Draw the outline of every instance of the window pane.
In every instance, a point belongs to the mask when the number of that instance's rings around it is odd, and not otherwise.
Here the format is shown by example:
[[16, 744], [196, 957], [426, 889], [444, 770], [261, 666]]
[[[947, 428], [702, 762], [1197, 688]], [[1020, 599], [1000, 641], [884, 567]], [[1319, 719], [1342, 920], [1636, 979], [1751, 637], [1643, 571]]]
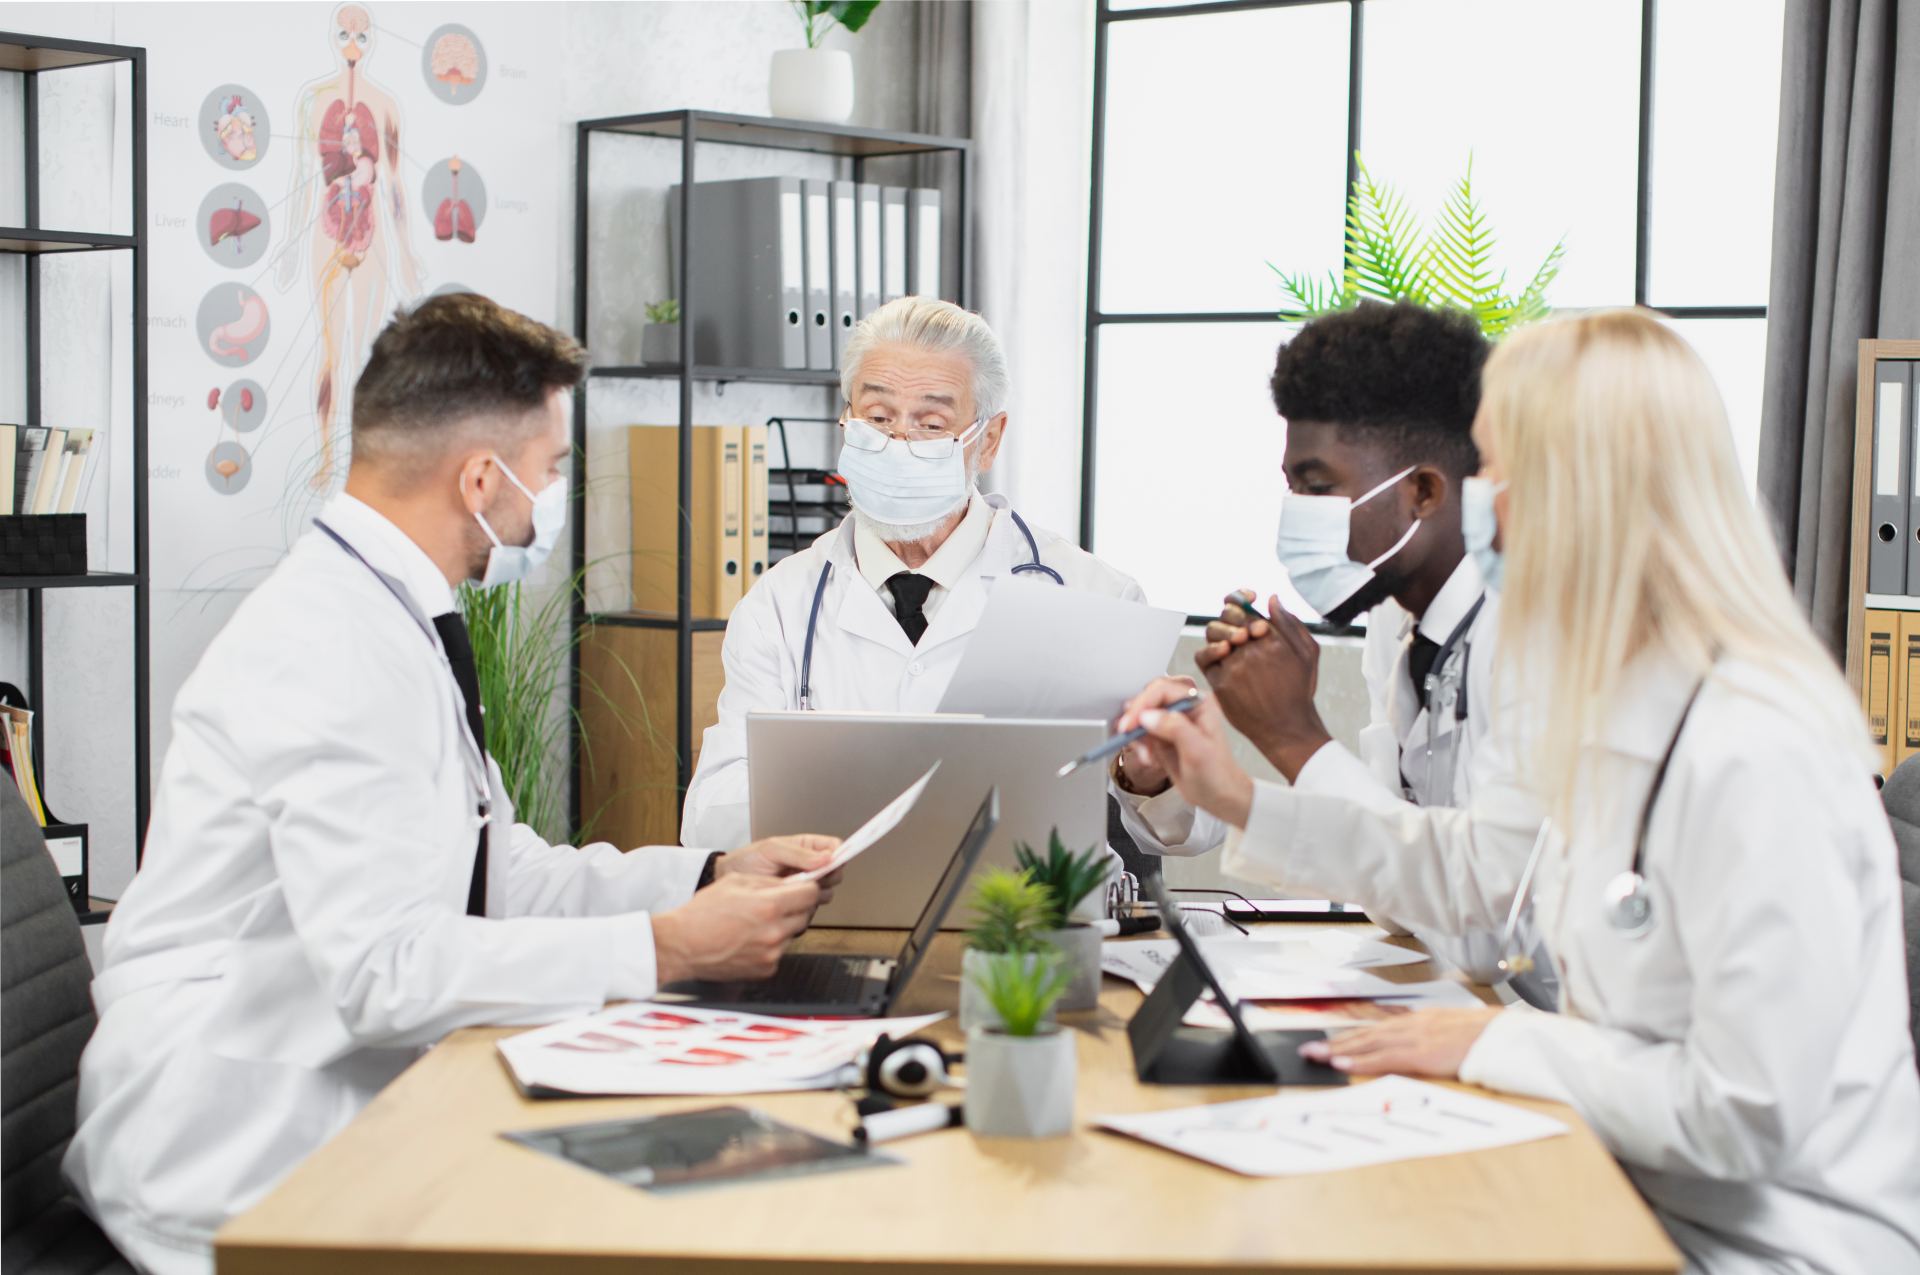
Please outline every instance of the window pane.
[[[1282, 323], [1104, 325], [1100, 330], [1096, 452], [1094, 549], [1103, 559], [1138, 579], [1151, 602], [1202, 616], [1218, 613], [1224, 595], [1238, 587], [1255, 588], [1263, 598], [1281, 587], [1274, 546], [1284, 475], [1285, 427], [1272, 405], [1268, 384], [1277, 348], [1295, 329]], [[1288, 588], [1290, 605], [1301, 605]]]
[[1755, 487], [1765, 365], [1766, 319], [1668, 320], [1669, 325], [1691, 344], [1714, 375], [1726, 407], [1735, 446], [1750, 491]]
[[1279, 310], [1282, 301], [1269, 262], [1287, 270], [1331, 268], [1339, 258], [1346, 165], [1349, 5], [1320, 4], [1293, 8], [1122, 22], [1109, 27], [1100, 307], [1108, 311]]
[[1109, 8], [1114, 11], [1123, 11], [1159, 8], [1177, 4], [1182, 6], [1197, 3], [1223, 3], [1227, 0], [1110, 0]]
[[1718, 305], [1767, 303], [1785, 0], [1662, 0], [1656, 11], [1648, 298], [1655, 305]]
[[1422, 218], [1435, 214], [1472, 159], [1474, 186], [1498, 241], [1492, 265], [1507, 272], [1511, 288], [1523, 287], [1555, 243], [1564, 237], [1567, 257], [1548, 298], [1562, 308], [1632, 302], [1637, 178], [1639, 4], [1633, 0], [1370, 0], [1365, 9], [1361, 150], [1375, 179], [1396, 186]]

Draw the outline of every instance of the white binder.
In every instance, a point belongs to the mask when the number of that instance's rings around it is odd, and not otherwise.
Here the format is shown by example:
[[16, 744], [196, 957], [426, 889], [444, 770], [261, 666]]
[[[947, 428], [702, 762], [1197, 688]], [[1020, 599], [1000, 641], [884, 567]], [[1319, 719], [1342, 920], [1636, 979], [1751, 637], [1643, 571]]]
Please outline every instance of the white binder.
[[[691, 324], [695, 363], [728, 367], [793, 369], [808, 367], [804, 309], [805, 297], [802, 183], [795, 177], [696, 183], [693, 194], [695, 233], [689, 272], [691, 296], [681, 302]], [[673, 276], [676, 280], [683, 240], [679, 219], [679, 186], [669, 189], [668, 206]]]
[[857, 187], [858, 266], [856, 276], [858, 299], [857, 317], [863, 319], [879, 307], [881, 292], [881, 205], [880, 188], [877, 184], [863, 183]]
[[905, 187], [882, 187], [882, 304], [887, 303], [907, 294], [907, 255], [908, 223]]
[[839, 368], [842, 364], [842, 354], [856, 320], [858, 258], [856, 212], [856, 185], [849, 181], [833, 181], [831, 185], [832, 223], [832, 367]]
[[831, 370], [833, 366], [833, 340], [829, 324], [832, 299], [830, 198], [828, 181], [819, 179], [804, 179], [806, 288], [806, 338], [807, 368], [817, 370]]
[[1912, 489], [1910, 471], [1914, 464], [1906, 419], [1906, 399], [1909, 387], [1906, 366], [1900, 362], [1881, 360], [1876, 369], [1876, 397], [1873, 424], [1872, 488], [1867, 593], [1895, 595], [1908, 593], [1907, 541], [1911, 531], [1909, 512]]
[[938, 298], [942, 296], [942, 279], [941, 193], [938, 189], [914, 188], [908, 192], [909, 214], [909, 271], [906, 288], [910, 295]]

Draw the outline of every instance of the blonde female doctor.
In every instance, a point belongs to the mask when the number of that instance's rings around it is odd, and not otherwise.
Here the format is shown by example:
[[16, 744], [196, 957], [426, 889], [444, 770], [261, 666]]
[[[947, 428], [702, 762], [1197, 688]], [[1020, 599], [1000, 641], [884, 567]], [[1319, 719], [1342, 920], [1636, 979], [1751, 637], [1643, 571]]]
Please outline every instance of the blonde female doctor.
[[1495, 723], [1477, 759], [1470, 808], [1384, 811], [1250, 781], [1227, 754], [1218, 712], [1154, 715], [1155, 750], [1190, 800], [1233, 824], [1224, 869], [1322, 897], [1369, 897], [1414, 926], [1501, 930], [1514, 965], [1543, 938], [1564, 988], [1561, 1015], [1526, 1008], [1426, 1012], [1344, 1034], [1307, 1050], [1351, 1073], [1431, 1074], [1573, 1105], [1620, 1159], [1696, 1272], [1920, 1272], [1920, 1078], [1909, 1033], [1894, 842], [1872, 786], [1864, 723], [1846, 687], [1796, 608], [1763, 523], [1749, 500], [1712, 378], [1686, 344], [1643, 311], [1552, 321], [1512, 337], [1488, 362], [1475, 436], [1487, 469], [1477, 503], [1497, 515], [1505, 554], [1501, 649], [1514, 653], [1518, 711]]

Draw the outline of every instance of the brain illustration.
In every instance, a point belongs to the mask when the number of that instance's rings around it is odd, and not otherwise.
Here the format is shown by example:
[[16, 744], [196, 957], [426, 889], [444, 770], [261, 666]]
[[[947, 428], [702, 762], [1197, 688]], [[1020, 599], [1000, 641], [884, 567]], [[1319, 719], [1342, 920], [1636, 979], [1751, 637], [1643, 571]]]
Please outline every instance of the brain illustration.
[[434, 77], [451, 85], [473, 84], [481, 68], [479, 50], [468, 36], [455, 32], [451, 32], [442, 36], [434, 43], [432, 51], [432, 70]]

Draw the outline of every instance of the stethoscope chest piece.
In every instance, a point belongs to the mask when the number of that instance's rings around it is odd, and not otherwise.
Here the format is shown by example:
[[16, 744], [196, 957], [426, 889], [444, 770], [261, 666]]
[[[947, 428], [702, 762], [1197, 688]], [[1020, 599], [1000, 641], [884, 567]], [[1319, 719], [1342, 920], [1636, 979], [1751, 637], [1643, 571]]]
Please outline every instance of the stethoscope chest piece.
[[1641, 938], [1651, 930], [1653, 915], [1653, 905], [1643, 874], [1629, 869], [1620, 873], [1609, 882], [1604, 895], [1604, 906], [1609, 925], [1616, 932], [1628, 938]]

